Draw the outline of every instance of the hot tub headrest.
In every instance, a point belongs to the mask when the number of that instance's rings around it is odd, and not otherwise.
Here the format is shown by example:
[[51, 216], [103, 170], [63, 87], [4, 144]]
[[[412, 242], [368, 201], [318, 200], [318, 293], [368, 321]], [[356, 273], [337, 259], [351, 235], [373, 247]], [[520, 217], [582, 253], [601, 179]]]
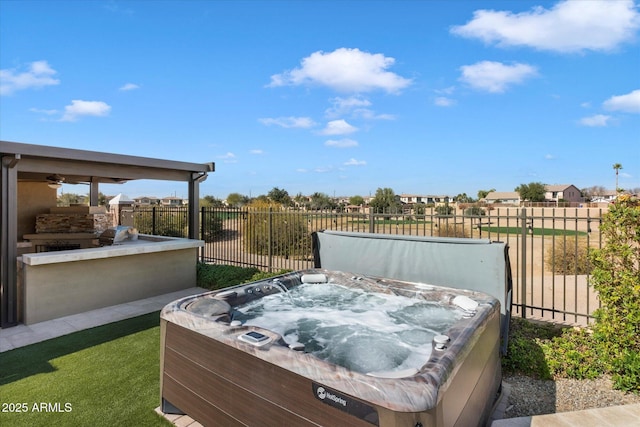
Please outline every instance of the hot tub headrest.
[[328, 281], [327, 276], [324, 274], [319, 273], [317, 274], [302, 274], [301, 279], [302, 283], [327, 283]]

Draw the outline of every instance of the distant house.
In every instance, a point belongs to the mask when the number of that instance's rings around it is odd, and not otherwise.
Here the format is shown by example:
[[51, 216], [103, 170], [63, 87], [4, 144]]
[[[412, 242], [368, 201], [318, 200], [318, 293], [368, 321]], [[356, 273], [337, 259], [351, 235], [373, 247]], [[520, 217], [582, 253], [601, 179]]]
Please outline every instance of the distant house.
[[175, 197], [169, 196], [171, 197], [165, 197], [161, 199], [161, 205], [166, 206], [182, 206], [183, 204], [183, 199], [181, 198]]
[[483, 200], [489, 204], [498, 203], [519, 205], [521, 201], [520, 194], [517, 192], [502, 192], [494, 191], [488, 193]]
[[546, 185], [545, 188], [546, 191], [545, 196], [545, 201], [559, 202], [559, 201], [580, 203], [584, 202], [584, 198], [581, 193], [579, 189], [573, 185], [568, 185]]
[[431, 204], [435, 205], [451, 201], [451, 197], [444, 195], [419, 195], [405, 194], [401, 194], [399, 197], [401, 203], [406, 204], [413, 204], [418, 203], [427, 204]]
[[590, 201], [594, 203], [609, 203], [613, 202], [616, 198], [618, 194], [615, 190], [607, 190], [599, 194], [597, 194], [592, 196]]
[[160, 203], [160, 199], [156, 197], [150, 196], [142, 196], [133, 199], [136, 205], [140, 206], [144, 206], [157, 205]]

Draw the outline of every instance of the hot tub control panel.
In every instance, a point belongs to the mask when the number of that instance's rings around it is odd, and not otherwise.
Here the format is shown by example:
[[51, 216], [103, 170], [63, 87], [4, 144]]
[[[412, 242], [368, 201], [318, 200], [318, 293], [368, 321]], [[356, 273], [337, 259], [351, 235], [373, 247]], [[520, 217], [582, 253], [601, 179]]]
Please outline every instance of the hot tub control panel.
[[251, 344], [255, 346], [262, 346], [270, 342], [271, 338], [259, 332], [255, 331], [250, 331], [238, 336], [238, 339], [247, 343]]

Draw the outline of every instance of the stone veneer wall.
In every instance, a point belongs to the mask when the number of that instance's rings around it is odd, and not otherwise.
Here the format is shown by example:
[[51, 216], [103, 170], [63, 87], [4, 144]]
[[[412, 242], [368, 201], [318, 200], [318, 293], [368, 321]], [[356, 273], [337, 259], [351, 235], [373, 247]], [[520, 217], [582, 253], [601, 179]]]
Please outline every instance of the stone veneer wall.
[[107, 212], [105, 207], [81, 206], [72, 206], [68, 207], [56, 207], [50, 208], [50, 213], [37, 215], [35, 233], [99, 233], [107, 229], [112, 226], [112, 214]]
[[101, 232], [111, 227], [112, 221], [110, 214], [105, 213], [103, 214], [41, 214], [36, 217], [36, 233], [82, 233]]

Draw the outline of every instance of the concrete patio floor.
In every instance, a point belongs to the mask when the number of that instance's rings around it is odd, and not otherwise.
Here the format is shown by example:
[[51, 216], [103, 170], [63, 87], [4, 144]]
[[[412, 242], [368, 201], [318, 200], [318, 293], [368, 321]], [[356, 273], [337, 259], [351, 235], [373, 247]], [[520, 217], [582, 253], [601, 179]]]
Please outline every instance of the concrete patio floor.
[[[78, 331], [154, 312], [159, 310], [169, 303], [179, 298], [204, 292], [206, 289], [195, 287], [180, 291], [128, 303], [94, 310], [88, 312], [30, 325], [20, 325], [10, 328], [0, 329], [0, 352], [4, 352]], [[510, 390], [509, 384], [504, 384], [504, 393], [495, 410], [491, 427], [625, 427], [640, 426], [640, 404], [610, 407], [571, 412], [559, 413], [516, 418], [502, 419]], [[167, 419], [177, 426], [201, 427], [199, 423], [186, 416], [164, 415]], [[160, 408], [155, 409], [161, 416]]]
[[87, 329], [122, 320], [139, 316], [160, 310], [169, 303], [182, 297], [206, 292], [208, 290], [198, 287], [195, 287], [132, 302], [98, 309], [79, 314], [73, 315], [29, 325], [21, 324], [10, 328], [0, 329], [0, 352], [6, 351]]

